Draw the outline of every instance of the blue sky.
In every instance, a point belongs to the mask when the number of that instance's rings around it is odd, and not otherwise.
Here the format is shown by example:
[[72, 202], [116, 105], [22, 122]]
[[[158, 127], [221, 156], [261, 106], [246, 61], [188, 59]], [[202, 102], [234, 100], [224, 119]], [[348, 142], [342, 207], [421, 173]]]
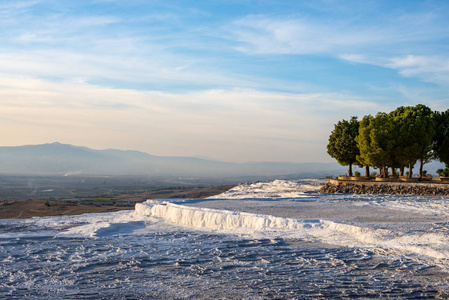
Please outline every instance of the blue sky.
[[219, 1], [69, 0], [2, 0], [0, 4], [0, 132], [5, 146], [43, 143], [56, 141], [100, 149], [109, 148], [141, 150], [155, 155], [200, 156], [235, 162], [252, 161], [326, 162], [334, 161], [326, 153], [327, 138], [335, 123], [342, 119], [392, 110], [401, 105], [426, 104], [436, 111], [449, 109], [449, 3], [445, 1], [319, 1]]

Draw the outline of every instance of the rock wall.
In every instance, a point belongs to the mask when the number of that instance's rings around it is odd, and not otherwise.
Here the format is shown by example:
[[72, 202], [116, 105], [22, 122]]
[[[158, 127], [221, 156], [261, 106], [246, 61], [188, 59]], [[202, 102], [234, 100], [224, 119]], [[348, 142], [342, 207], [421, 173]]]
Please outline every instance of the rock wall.
[[368, 194], [407, 194], [412, 195], [435, 196], [449, 196], [449, 184], [436, 184], [414, 183], [403, 184], [399, 183], [377, 182], [360, 182], [358, 183], [333, 180], [323, 186], [320, 190], [320, 192], [327, 193]]

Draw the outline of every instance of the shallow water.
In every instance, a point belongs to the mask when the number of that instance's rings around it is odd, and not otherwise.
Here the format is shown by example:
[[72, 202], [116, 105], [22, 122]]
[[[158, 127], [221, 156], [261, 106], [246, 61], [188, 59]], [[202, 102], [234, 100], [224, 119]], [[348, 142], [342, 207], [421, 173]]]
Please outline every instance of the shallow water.
[[[190, 207], [187, 215], [178, 215], [178, 219], [166, 219], [143, 213], [123, 212], [18, 220], [0, 220], [0, 298], [13, 299], [33, 298], [96, 299], [133, 299], [137, 298], [176, 299], [226, 299], [330, 298], [335, 299], [360, 298], [449, 298], [447, 259], [438, 255], [447, 253], [445, 241], [448, 235], [447, 224], [433, 221], [447, 218], [444, 199], [404, 197], [367, 196], [362, 200], [351, 199], [351, 196], [314, 194], [304, 202], [289, 198], [258, 201], [246, 204], [248, 209], [258, 203], [268, 211], [282, 212], [289, 218], [292, 208], [307, 204], [329, 209], [338, 203], [365, 210], [371, 207], [396, 214], [398, 210], [402, 212], [402, 221], [386, 223], [349, 218], [354, 211], [345, 216], [339, 215], [332, 219], [295, 219], [300, 224], [309, 222], [315, 226], [294, 229], [277, 227], [251, 228], [247, 220], [256, 217], [249, 212], [242, 215], [236, 211], [229, 213], [244, 221], [239, 228], [211, 228], [206, 221], [198, 228], [182, 225], [182, 219], [190, 214], [199, 218], [201, 210]], [[233, 199], [208, 201], [229, 207], [238, 204]], [[416, 223], [406, 223], [406, 213], [416, 219], [418, 215], [423, 219]], [[222, 209], [202, 214], [203, 218], [209, 218], [211, 213], [226, 214]], [[257, 218], [281, 218], [259, 214]], [[208, 203], [191, 201], [194, 206]], [[184, 211], [184, 203], [179, 208]]]
[[0, 295], [4, 298], [51, 298], [55, 296], [66, 299], [75, 298], [147, 297], [160, 298], [257, 298], [346, 297], [377, 297], [381, 295], [392, 298], [403, 297], [432, 297], [447, 295], [446, 275], [436, 268], [421, 264], [409, 259], [374, 249], [302, 246], [300, 241], [237, 238], [229, 236], [179, 231], [175, 233], [155, 233], [136, 236], [132, 235], [118, 237], [84, 238], [23, 238], [2, 242], [2, 257]]

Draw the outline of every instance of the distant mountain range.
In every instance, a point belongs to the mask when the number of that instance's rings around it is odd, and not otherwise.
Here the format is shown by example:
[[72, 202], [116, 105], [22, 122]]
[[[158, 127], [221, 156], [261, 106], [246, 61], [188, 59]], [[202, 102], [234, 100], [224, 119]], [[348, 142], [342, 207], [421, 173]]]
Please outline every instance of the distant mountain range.
[[156, 156], [137, 151], [109, 150], [95, 150], [90, 148], [58, 143], [46, 144], [21, 146], [13, 147], [0, 147], [0, 174], [25, 174], [34, 175], [38, 174], [53, 175], [70, 175], [74, 174], [95, 175], [136, 175], [159, 176], [187, 176], [220, 178], [241, 176], [270, 177], [274, 176], [303, 177], [320, 177], [328, 175], [337, 175], [345, 172], [346, 168], [334, 163], [289, 163], [267, 162], [243, 163], [231, 163], [192, 157], [176, 157]]

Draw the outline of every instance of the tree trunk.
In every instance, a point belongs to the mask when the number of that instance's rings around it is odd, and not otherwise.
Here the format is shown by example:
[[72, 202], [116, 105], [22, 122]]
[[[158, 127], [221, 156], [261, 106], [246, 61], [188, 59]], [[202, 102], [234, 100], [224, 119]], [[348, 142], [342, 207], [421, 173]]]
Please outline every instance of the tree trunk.
[[349, 163], [348, 174], [349, 177], [352, 177], [353, 176], [352, 169], [352, 163]]
[[368, 179], [370, 175], [370, 173], [369, 166], [365, 166], [365, 173], [366, 171], [365, 175]]
[[413, 172], [413, 167], [411, 163], [410, 162], [408, 169], [409, 167], [409, 173], [408, 178], [412, 178]]
[[387, 172], [386, 165], [384, 162], [382, 165], [382, 174], [383, 172], [382, 177], [385, 178], [387, 177]]
[[420, 159], [420, 165], [419, 178], [421, 179], [422, 178], [423, 168], [423, 159]]
[[393, 167], [391, 167], [391, 175], [394, 176], [395, 174], [395, 168]]
[[404, 171], [405, 167], [404, 164], [401, 164], [400, 171], [400, 176], [404, 176]]

